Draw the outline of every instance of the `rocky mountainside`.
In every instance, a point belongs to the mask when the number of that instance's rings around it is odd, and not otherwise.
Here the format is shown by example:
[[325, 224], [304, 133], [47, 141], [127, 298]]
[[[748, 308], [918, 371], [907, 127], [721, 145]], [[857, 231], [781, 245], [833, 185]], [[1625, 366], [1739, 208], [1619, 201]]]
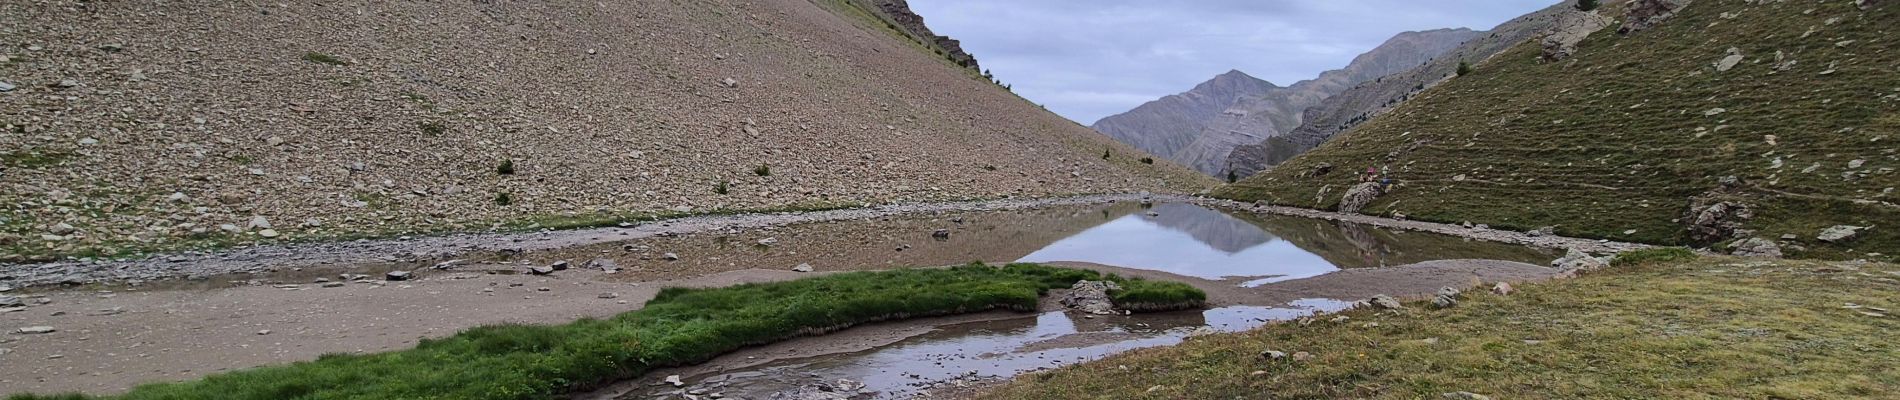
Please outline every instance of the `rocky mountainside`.
[[1345, 68], [1324, 72], [1319, 77], [1286, 87], [1278, 87], [1234, 71], [1218, 76], [1188, 92], [1169, 96], [1097, 122], [1093, 127], [1119, 140], [1212, 175], [1223, 175], [1229, 152], [1236, 146], [1257, 143], [1298, 126], [1304, 109], [1355, 84], [1415, 67], [1482, 33], [1464, 29], [1442, 29], [1430, 31], [1401, 33], [1374, 49], [1357, 57]]
[[1344, 68], [1323, 72], [1315, 79], [1299, 82], [1283, 89], [1240, 100], [1225, 110], [1198, 135], [1190, 145], [1170, 159], [1209, 174], [1218, 176], [1226, 174], [1229, 155], [1236, 146], [1258, 143], [1269, 138], [1279, 136], [1301, 124], [1304, 110], [1354, 85], [1413, 68], [1431, 61], [1460, 44], [1485, 33], [1460, 28], [1400, 33], [1372, 50], [1358, 56]]
[[639, 216], [736, 210], [800, 209], [880, 203], [1101, 192], [1199, 190], [1213, 180], [1166, 162], [1141, 164], [1139, 151], [1065, 120], [1001, 89], [889, 23], [900, 19], [846, 0], [725, 0], [682, 2], [376, 2], [358, 1], [251, 4], [209, 1], [48, 3], [0, 2], [0, 83], [0, 262], [275, 241], [611, 223]]
[[1304, 110], [1296, 128], [1288, 130], [1285, 134], [1251, 142], [1234, 148], [1225, 163], [1225, 168], [1242, 177], [1249, 176], [1317, 146], [1334, 135], [1383, 112], [1409, 99], [1416, 93], [1454, 75], [1460, 62], [1476, 63], [1534, 37], [1549, 28], [1558, 16], [1574, 7], [1570, 2], [1562, 2], [1548, 8], [1507, 21], [1466, 41], [1424, 64], [1364, 82], [1331, 96]]
[[1278, 87], [1271, 83], [1258, 79], [1237, 70], [1231, 70], [1197, 85], [1188, 91], [1151, 101], [1126, 112], [1103, 118], [1090, 126], [1097, 131], [1149, 153], [1172, 160], [1173, 155], [1191, 143], [1199, 133], [1223, 111], [1239, 100], [1264, 94]]
[[[1900, 16], [1889, 1], [1802, 2], [1635, 0], [1595, 10], [1605, 23], [1570, 47], [1529, 40], [1474, 66], [1474, 70], [1417, 93], [1413, 98], [1295, 159], [1216, 192], [1220, 197], [1456, 223], [1466, 222], [1498, 228], [1651, 243], [1705, 246], [1741, 254], [1891, 260], [1900, 248], [1900, 209], [1894, 188], [1900, 186], [1900, 58], [1893, 38]], [[1388, 190], [1357, 183], [1359, 170], [1382, 165], [1396, 183]]]

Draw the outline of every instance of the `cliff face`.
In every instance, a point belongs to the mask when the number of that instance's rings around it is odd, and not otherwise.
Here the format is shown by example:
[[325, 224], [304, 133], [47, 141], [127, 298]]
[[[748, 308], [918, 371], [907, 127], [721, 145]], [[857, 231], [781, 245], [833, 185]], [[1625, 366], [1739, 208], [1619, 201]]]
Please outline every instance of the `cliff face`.
[[1188, 91], [1148, 102], [1127, 112], [1107, 117], [1090, 126], [1109, 137], [1165, 159], [1173, 159], [1175, 153], [1186, 147], [1225, 110], [1242, 99], [1265, 94], [1278, 87], [1271, 83], [1235, 70], [1217, 76], [1200, 84]]
[[1252, 175], [1313, 148], [1337, 134], [1410, 99], [1413, 95], [1455, 74], [1458, 64], [1462, 61], [1474, 64], [1535, 36], [1549, 27], [1559, 15], [1571, 9], [1571, 3], [1565, 2], [1506, 22], [1487, 32], [1476, 32], [1464, 42], [1439, 52], [1439, 56], [1423, 63], [1404, 67], [1370, 81], [1362, 81], [1301, 111], [1298, 124], [1288, 129], [1280, 140], [1258, 140], [1235, 148], [1223, 163], [1223, 167], [1241, 177]]
[[924, 22], [924, 18], [911, 10], [906, 0], [874, 0], [876, 9], [900, 30], [931, 47], [952, 62], [963, 67], [981, 70], [975, 57], [962, 49], [960, 42], [947, 36], [934, 34]]

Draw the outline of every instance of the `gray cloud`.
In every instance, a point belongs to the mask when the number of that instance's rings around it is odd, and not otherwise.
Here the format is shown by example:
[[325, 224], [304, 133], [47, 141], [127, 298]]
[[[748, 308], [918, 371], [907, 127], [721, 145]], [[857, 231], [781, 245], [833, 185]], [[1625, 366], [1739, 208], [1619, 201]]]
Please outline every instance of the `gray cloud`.
[[1036, 0], [911, 0], [911, 5], [936, 32], [958, 39], [983, 65], [1025, 97], [1084, 125], [1166, 95], [1181, 92], [1215, 75], [1234, 69], [1283, 85], [1310, 78], [1323, 71], [1343, 67], [1353, 57], [1404, 31], [1465, 27], [1484, 30], [1509, 19], [1554, 4], [1551, 0]]

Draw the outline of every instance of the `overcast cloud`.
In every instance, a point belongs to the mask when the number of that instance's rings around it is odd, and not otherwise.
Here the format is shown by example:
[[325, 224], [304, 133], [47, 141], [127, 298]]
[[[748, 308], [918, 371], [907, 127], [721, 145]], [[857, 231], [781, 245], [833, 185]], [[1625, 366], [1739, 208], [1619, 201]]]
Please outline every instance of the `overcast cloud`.
[[1347, 64], [1351, 59], [1403, 31], [1464, 27], [1484, 31], [1509, 19], [1555, 4], [1554, 0], [936, 0], [909, 1], [934, 32], [956, 38], [981, 64], [1021, 95], [1084, 125], [1166, 95], [1182, 92], [1215, 75], [1236, 69], [1283, 86]]

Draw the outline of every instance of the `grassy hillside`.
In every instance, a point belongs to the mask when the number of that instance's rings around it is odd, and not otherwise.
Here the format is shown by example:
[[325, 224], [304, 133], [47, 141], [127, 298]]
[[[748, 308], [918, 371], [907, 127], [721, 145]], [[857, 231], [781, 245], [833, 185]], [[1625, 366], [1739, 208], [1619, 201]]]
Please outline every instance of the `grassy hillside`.
[[1170, 163], [1141, 163], [1142, 154], [1026, 102], [906, 35], [869, 9], [841, 0], [735, 0], [651, 2], [356, 2], [249, 4], [213, 1], [0, 4], [0, 81], [13, 89], [0, 92], [0, 263], [261, 242], [479, 230], [722, 210], [798, 209], [883, 203], [1110, 192], [1200, 190], [1216, 182]]
[[[1761, 2], [1697, 1], [1661, 26], [1622, 37], [1612, 26], [1584, 40], [1576, 57], [1558, 62], [1542, 62], [1536, 41], [1528, 42], [1476, 66], [1475, 72], [1421, 93], [1419, 97], [1284, 165], [1218, 191], [1216, 196], [1306, 207], [1333, 208], [1368, 166], [1386, 166], [1400, 184], [1363, 211], [1445, 222], [1469, 221], [1513, 230], [1554, 226], [1559, 234], [1667, 244], [1705, 244], [1688, 235], [1692, 198], [1745, 203], [1755, 215], [1742, 226], [1770, 239], [1794, 235], [1781, 243], [1793, 255], [1834, 258], [1889, 257], [1900, 252], [1900, 211], [1893, 188], [1900, 184], [1900, 56], [1893, 39], [1900, 21], [1891, 3], [1863, 10], [1851, 2]], [[1828, 244], [1814, 239], [1820, 230], [1836, 224], [1874, 227], [1848, 243]], [[1742, 55], [1737, 64], [1723, 72], [1715, 65], [1732, 52]], [[1321, 163], [1335, 166], [1330, 174], [1310, 176]], [[1722, 177], [1737, 176], [1740, 184], [1722, 190]], [[1607, 8], [1599, 12], [1620, 18], [1622, 10]]]
[[[1023, 376], [981, 399], [1215, 399], [1246, 398], [1303, 399], [1436, 399], [1464, 391], [1501, 399], [1690, 399], [1713, 398], [1790, 399], [1890, 398], [1900, 387], [1900, 351], [1889, 338], [1898, 325], [1888, 310], [1896, 309], [1895, 265], [1812, 261], [1744, 261], [1715, 258], [1621, 266], [1575, 279], [1523, 285], [1506, 297], [1474, 289], [1455, 308], [1435, 309], [1427, 302], [1410, 302], [1402, 312], [1365, 308], [1317, 317], [1306, 323], [1282, 323], [1247, 332], [1198, 338], [1177, 346], [1144, 349], [1043, 373]], [[1259, 355], [1270, 349], [1288, 357], [1271, 361]]]

